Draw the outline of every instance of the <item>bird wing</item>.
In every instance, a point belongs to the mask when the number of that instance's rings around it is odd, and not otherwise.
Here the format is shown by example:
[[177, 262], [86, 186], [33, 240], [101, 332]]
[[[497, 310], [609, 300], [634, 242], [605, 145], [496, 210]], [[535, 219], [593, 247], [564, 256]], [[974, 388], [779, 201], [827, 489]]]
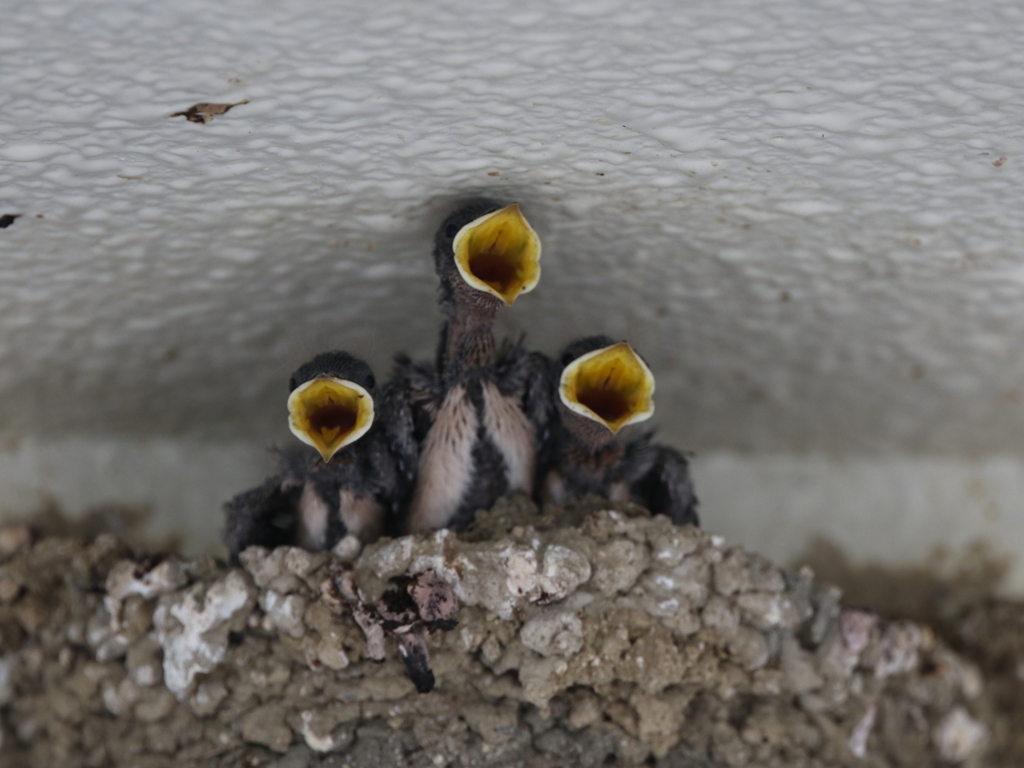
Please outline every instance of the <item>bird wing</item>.
[[411, 483], [415, 477], [419, 454], [419, 440], [417, 439], [413, 400], [407, 381], [395, 379], [384, 386], [381, 390], [377, 412], [388, 448], [395, 460], [398, 471], [404, 481]]
[[433, 368], [425, 365], [414, 363], [405, 355], [398, 355], [395, 359], [395, 366], [389, 387], [394, 387], [405, 398], [412, 415], [414, 432], [417, 441], [421, 443], [437, 415], [444, 397], [444, 387], [442, 381]]
[[547, 445], [554, 409], [551, 380], [551, 361], [540, 352], [527, 352], [520, 343], [512, 343], [506, 340], [500, 349], [495, 367], [497, 374], [497, 384], [502, 394], [513, 397], [520, 402], [523, 411], [535, 429], [538, 446]]
[[534, 489], [539, 489], [552, 462], [553, 454], [552, 428], [555, 416], [552, 382], [552, 366], [550, 360], [542, 353], [525, 351], [521, 342], [513, 343], [506, 340], [499, 351], [495, 367], [497, 375], [497, 385], [502, 393], [518, 401], [523, 412], [533, 427], [536, 452], [534, 479]]
[[629, 443], [623, 465], [624, 478], [633, 497], [655, 514], [666, 514], [677, 524], [699, 525], [697, 510], [697, 501], [686, 458], [673, 448], [652, 442], [652, 433], [648, 433]]
[[232, 561], [237, 563], [239, 554], [247, 547], [255, 545], [271, 548], [292, 543], [296, 519], [298, 498], [302, 487], [285, 482], [282, 475], [276, 475], [266, 480], [262, 485], [239, 494], [225, 503], [226, 523], [223, 535], [224, 542], [229, 551]]

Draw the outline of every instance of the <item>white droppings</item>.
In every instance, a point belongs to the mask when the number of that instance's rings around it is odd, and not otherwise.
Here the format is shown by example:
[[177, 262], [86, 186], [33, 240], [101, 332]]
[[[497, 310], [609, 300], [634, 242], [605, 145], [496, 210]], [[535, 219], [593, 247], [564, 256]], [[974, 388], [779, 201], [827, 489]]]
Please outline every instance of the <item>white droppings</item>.
[[135, 671], [134, 676], [135, 682], [142, 687], [148, 687], [156, 684], [160, 679], [159, 668], [155, 665], [150, 664], [141, 666]]
[[241, 571], [234, 570], [204, 590], [204, 584], [196, 584], [183, 593], [163, 598], [153, 617], [156, 637], [164, 652], [164, 683], [175, 695], [182, 698], [197, 674], [210, 672], [226, 653], [229, 631], [238, 618], [244, 619], [255, 600], [254, 591]]
[[187, 583], [187, 577], [176, 559], [166, 559], [147, 571], [143, 571], [140, 565], [132, 560], [123, 560], [115, 564], [106, 578], [106, 589], [108, 599], [120, 601], [131, 595], [138, 595], [146, 599], [171, 592]]
[[341, 742], [339, 738], [332, 734], [330, 730], [324, 729], [319, 721], [321, 713], [315, 711], [307, 710], [300, 713], [301, 733], [307, 745], [316, 752], [326, 753], [337, 749]]
[[526, 621], [520, 630], [520, 638], [525, 646], [544, 656], [556, 655], [571, 656], [579, 652], [583, 646], [583, 623], [575, 612], [556, 609], [548, 609], [541, 612]]
[[282, 595], [272, 590], [266, 590], [260, 597], [260, 606], [266, 613], [266, 619], [269, 625], [265, 629], [276, 629], [286, 633], [297, 639], [302, 637], [305, 633], [305, 626], [303, 622], [303, 617], [307, 604], [305, 598], [298, 595]]
[[933, 739], [943, 760], [961, 764], [977, 752], [987, 739], [988, 731], [984, 724], [972, 718], [964, 707], [954, 707], [936, 727], [933, 734]]
[[505, 560], [507, 572], [506, 582], [509, 592], [517, 596], [524, 595], [536, 587], [537, 557], [535, 550], [517, 550], [508, 552]]
[[861, 758], [865, 757], [867, 753], [867, 740], [874, 725], [877, 713], [877, 702], [871, 700], [864, 714], [853, 730], [848, 742], [850, 750], [856, 757]]

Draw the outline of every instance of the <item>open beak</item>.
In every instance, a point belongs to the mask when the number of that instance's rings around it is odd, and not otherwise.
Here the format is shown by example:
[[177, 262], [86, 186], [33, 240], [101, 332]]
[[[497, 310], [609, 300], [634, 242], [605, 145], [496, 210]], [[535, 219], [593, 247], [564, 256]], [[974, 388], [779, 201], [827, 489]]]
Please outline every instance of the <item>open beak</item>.
[[371, 427], [374, 417], [373, 399], [364, 388], [353, 382], [329, 377], [317, 377], [296, 388], [288, 398], [289, 424], [291, 431], [303, 442], [316, 448], [326, 462], [343, 447], [359, 439]]
[[624, 426], [649, 419], [654, 411], [653, 396], [655, 385], [653, 373], [626, 341], [582, 355], [568, 365], [562, 374], [559, 386], [559, 395], [563, 403], [572, 411], [602, 424], [615, 434]]
[[533, 289], [539, 280], [541, 248], [540, 239], [522, 214], [516, 203], [484, 215], [464, 226], [455, 237], [453, 247], [457, 267], [462, 277], [470, 286], [498, 297], [510, 307], [519, 295]]

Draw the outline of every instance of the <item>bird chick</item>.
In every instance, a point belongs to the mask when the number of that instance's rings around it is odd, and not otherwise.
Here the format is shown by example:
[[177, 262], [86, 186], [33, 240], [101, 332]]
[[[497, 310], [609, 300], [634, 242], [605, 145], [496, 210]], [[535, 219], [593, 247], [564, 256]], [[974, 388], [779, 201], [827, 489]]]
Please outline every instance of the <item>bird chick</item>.
[[498, 310], [504, 306], [512, 306], [517, 297], [532, 290], [540, 280], [541, 242], [515, 203], [507, 206], [488, 199], [476, 199], [464, 205], [448, 216], [436, 232], [433, 255], [439, 282], [439, 303], [446, 318], [438, 344], [437, 367], [440, 373], [468, 342], [472, 344], [475, 335], [482, 344], [489, 337]]
[[624, 441], [617, 437], [623, 427], [649, 419], [654, 411], [655, 380], [647, 365], [626, 342], [617, 343], [605, 336], [594, 336], [572, 342], [559, 357], [553, 378], [556, 414], [544, 452], [545, 475], [541, 487], [541, 501], [562, 505], [592, 492], [617, 501], [630, 501], [643, 505], [655, 514], [666, 514], [677, 524], [698, 524], [697, 503], [685, 458], [675, 449], [652, 442], [652, 432]]
[[291, 449], [278, 452], [279, 471], [258, 487], [239, 494], [225, 504], [227, 520], [224, 539], [233, 560], [248, 546], [296, 545], [313, 551], [333, 548], [344, 536], [355, 536], [366, 544], [385, 532], [409, 496], [416, 459], [416, 444], [412, 434], [412, 418], [401, 392], [390, 384], [377, 393], [375, 378], [368, 365], [344, 352], [325, 352], [297, 369], [290, 379], [289, 426], [296, 437], [317, 450]]
[[545, 360], [514, 343], [496, 347], [492, 327], [498, 309], [535, 287], [540, 277], [540, 241], [515, 204], [506, 206], [482, 199], [460, 208], [445, 220], [435, 236], [434, 261], [440, 284], [440, 303], [448, 318], [441, 332], [436, 369], [430, 370], [400, 358], [399, 365], [417, 415], [422, 442], [417, 480], [405, 526], [411, 534], [444, 527], [461, 528], [470, 522], [477, 509], [490, 507], [499, 496], [518, 490], [533, 493], [536, 481], [536, 452], [549, 415]]

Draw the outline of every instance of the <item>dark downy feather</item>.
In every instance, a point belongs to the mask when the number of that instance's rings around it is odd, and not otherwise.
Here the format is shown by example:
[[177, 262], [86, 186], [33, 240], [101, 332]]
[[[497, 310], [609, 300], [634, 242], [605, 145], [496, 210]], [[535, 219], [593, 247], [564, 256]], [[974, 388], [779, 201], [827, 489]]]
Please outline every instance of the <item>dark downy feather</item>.
[[247, 547], [255, 545], [271, 548], [291, 543], [296, 520], [296, 507], [302, 487], [284, 484], [279, 477], [272, 477], [259, 486], [237, 495], [225, 504], [226, 522], [224, 533], [224, 541], [233, 563], [238, 564], [238, 554]]
[[592, 336], [572, 342], [559, 356], [551, 374], [549, 390], [554, 418], [542, 451], [543, 472], [541, 490], [544, 500], [562, 503], [578, 499], [591, 492], [611, 498], [624, 489], [631, 500], [648, 508], [652, 513], [668, 515], [676, 524], [698, 524], [697, 502], [686, 459], [678, 451], [655, 442], [650, 431], [622, 441], [603, 425], [570, 410], [560, 401], [558, 391], [562, 371], [574, 360], [587, 353], [612, 345], [615, 341], [605, 336]]
[[627, 444], [624, 462], [624, 478], [634, 499], [655, 514], [666, 514], [678, 525], [691, 524], [699, 527], [697, 508], [698, 502], [685, 457], [673, 448], [653, 442], [653, 433], [648, 433]]
[[304, 446], [293, 446], [277, 452], [278, 472], [257, 488], [241, 493], [225, 504], [227, 519], [224, 540], [233, 561], [247, 545], [276, 546], [298, 544], [300, 519], [304, 495], [315, 500], [316, 509], [326, 509], [326, 516], [317, 545], [329, 549], [350, 532], [342, 515], [365, 525], [357, 531], [372, 537], [375, 531], [394, 531], [394, 521], [407, 502], [414, 482], [418, 445], [413, 432], [412, 410], [400, 381], [392, 382], [375, 392], [375, 379], [368, 365], [344, 352], [335, 351], [322, 354], [297, 369], [289, 381], [291, 390], [318, 376], [329, 376], [355, 382], [373, 396], [375, 416], [369, 431], [355, 442], [341, 449], [326, 464], [316, 452]]
[[542, 357], [527, 354], [520, 345], [506, 345], [497, 351], [492, 330], [495, 315], [504, 304], [503, 300], [471, 286], [460, 276], [453, 252], [454, 238], [465, 225], [504, 206], [494, 201], [478, 200], [468, 203], [449, 216], [437, 231], [433, 256], [440, 284], [439, 301], [447, 319], [442, 327], [434, 367], [417, 366], [404, 357], [397, 360], [400, 375], [408, 391], [416, 435], [422, 445], [417, 483], [407, 519], [412, 530], [426, 530], [439, 526], [457, 528], [469, 524], [478, 508], [489, 508], [498, 497], [516, 489], [533, 491], [538, 435], [544, 435], [549, 418], [544, 399], [547, 367]]
[[508, 340], [502, 344], [495, 367], [497, 372], [497, 382], [502, 393], [515, 398], [522, 404], [523, 412], [534, 428], [536, 444], [538, 448], [534, 486], [534, 494], [539, 489], [544, 464], [543, 447], [550, 443], [551, 425], [556, 416], [551, 384], [552, 362], [540, 352], [526, 352], [521, 339], [514, 343]]

